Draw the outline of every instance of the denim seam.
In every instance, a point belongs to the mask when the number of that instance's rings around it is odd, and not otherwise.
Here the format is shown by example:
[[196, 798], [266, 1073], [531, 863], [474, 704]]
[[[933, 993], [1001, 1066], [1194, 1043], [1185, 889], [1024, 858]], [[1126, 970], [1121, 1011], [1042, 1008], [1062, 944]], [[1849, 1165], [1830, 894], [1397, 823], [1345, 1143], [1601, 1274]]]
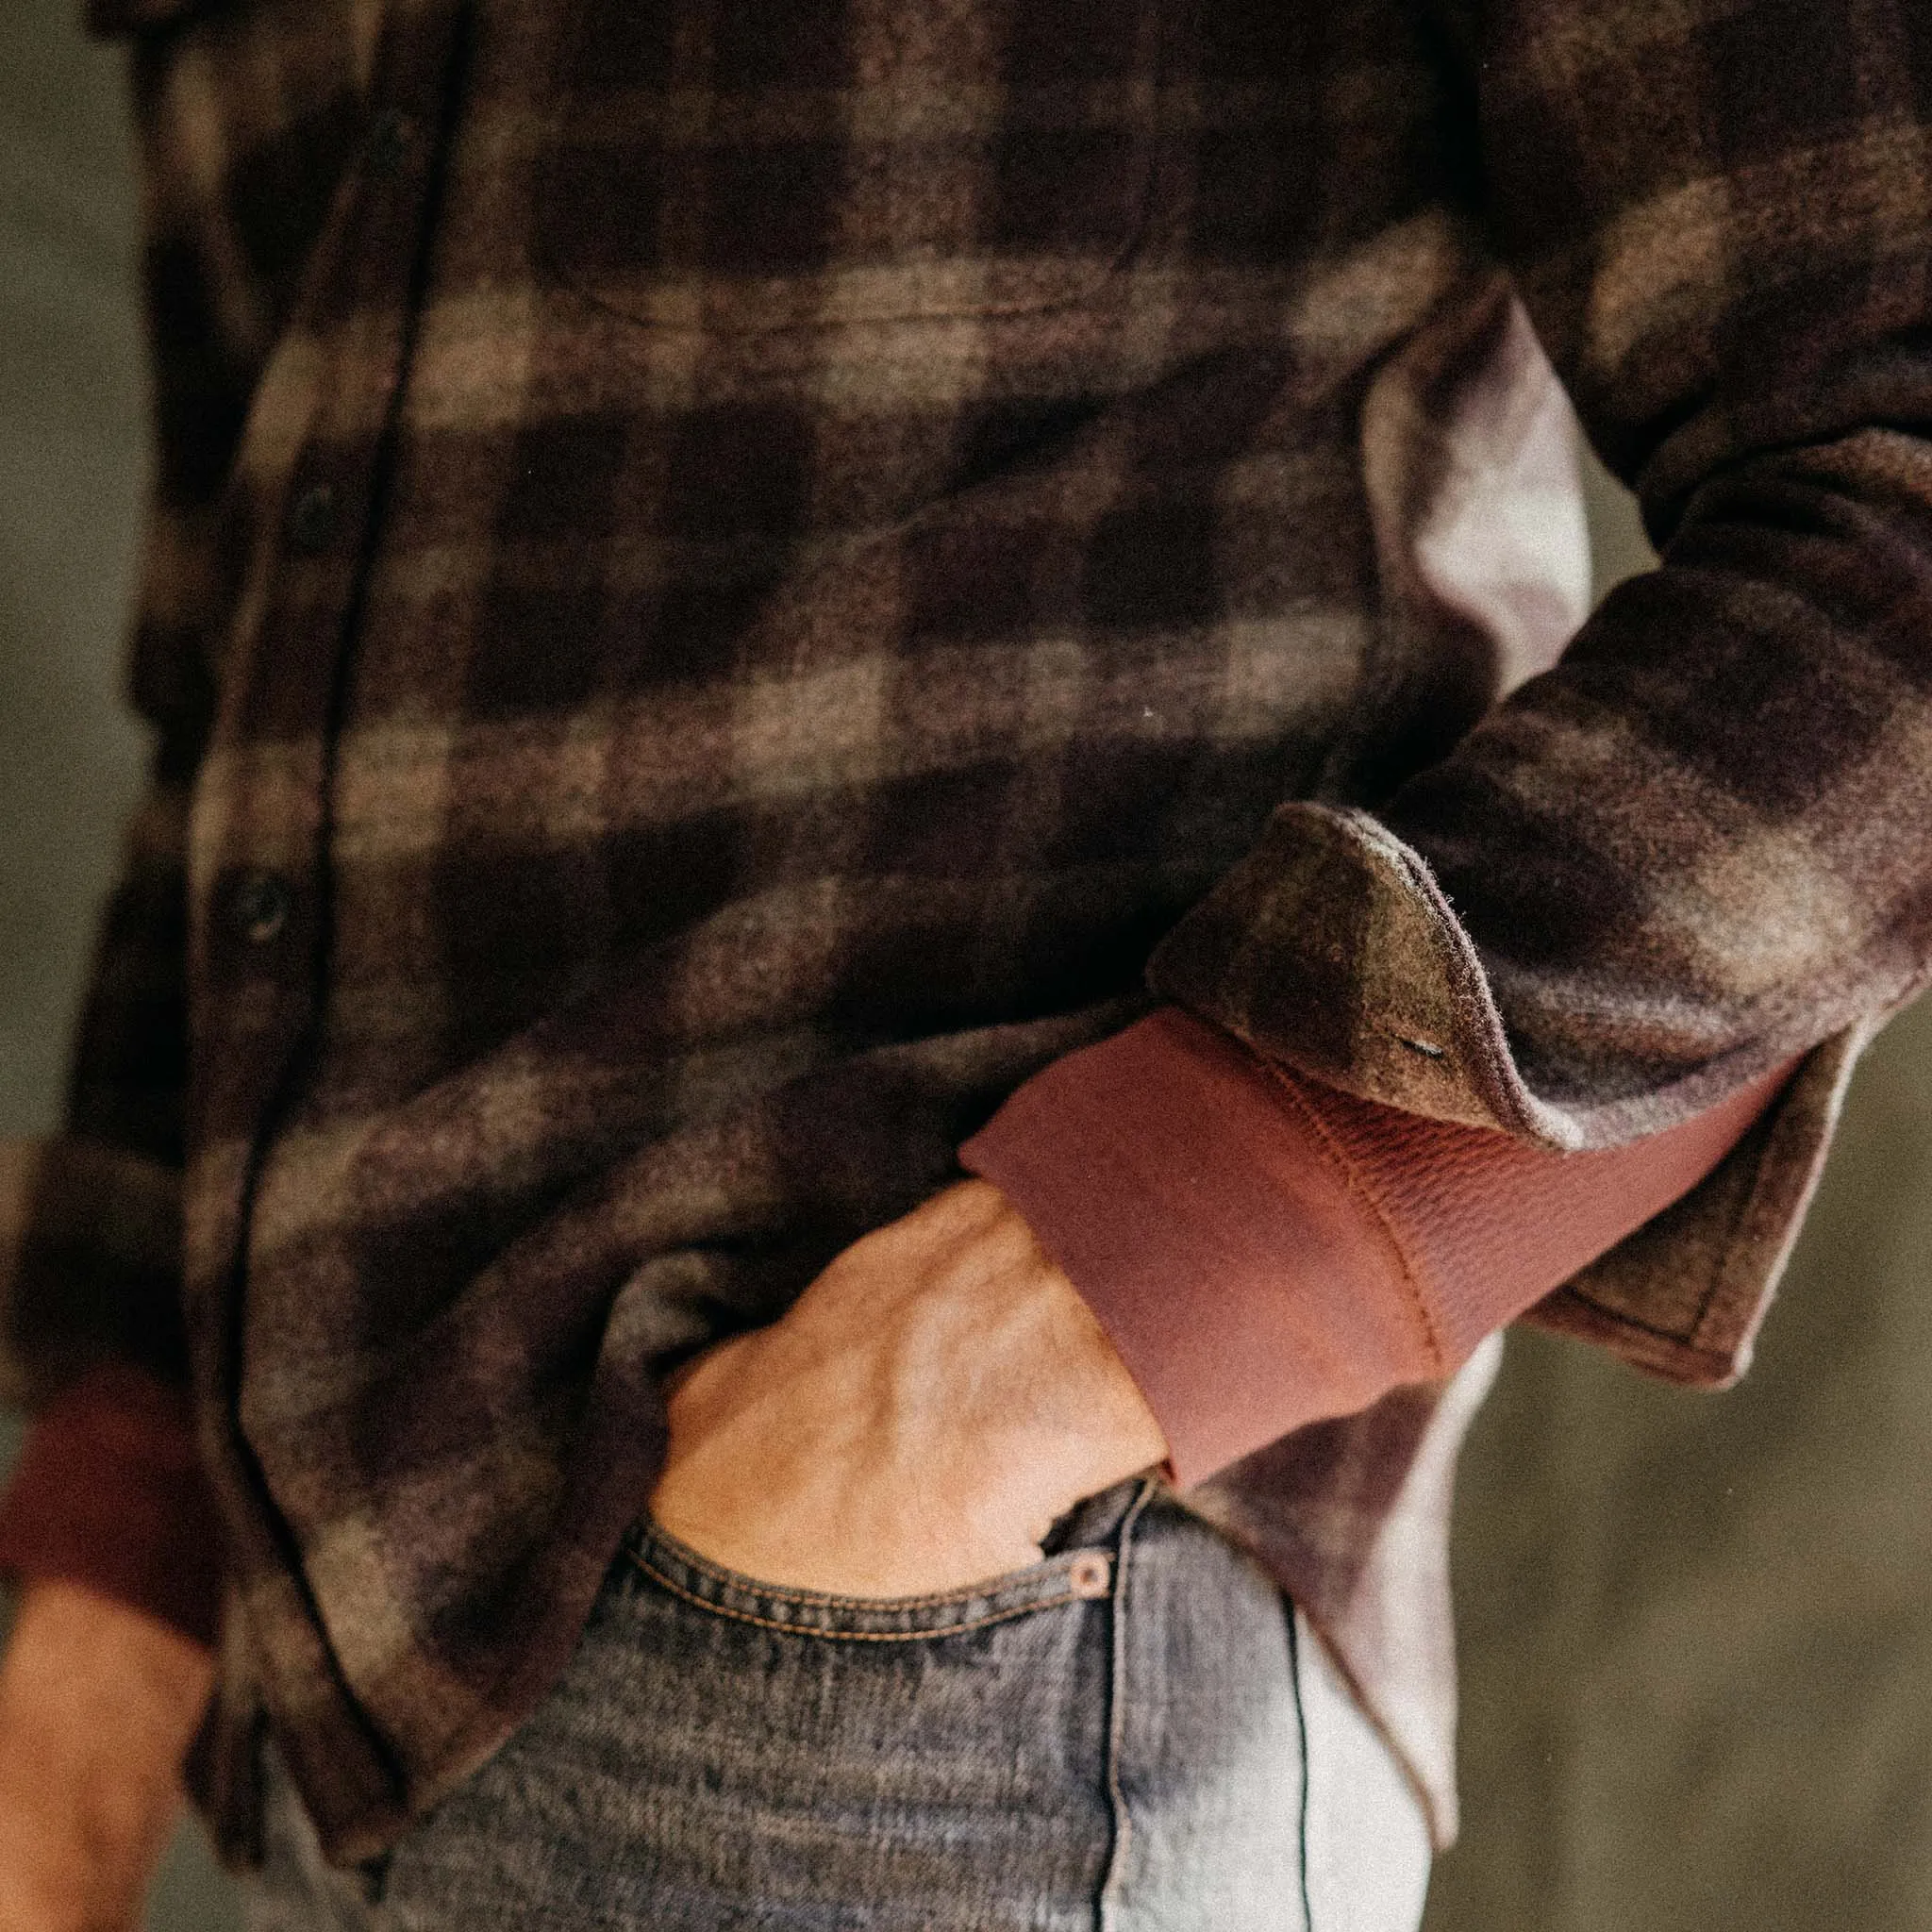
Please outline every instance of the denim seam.
[[[1030, 1600], [975, 1618], [908, 1631], [863, 1631], [778, 1621], [731, 1607], [688, 1590], [653, 1566], [635, 1551], [625, 1553], [631, 1562], [645, 1575], [685, 1602], [716, 1614], [781, 1634], [813, 1637], [838, 1641], [882, 1642], [913, 1642], [968, 1632], [1042, 1610], [1097, 1599], [1082, 1595], [1069, 1589], [1057, 1594]], [[830, 1599], [850, 1603], [851, 1599]]]
[[1301, 1780], [1298, 1809], [1298, 1858], [1301, 1899], [1306, 1932], [1314, 1932], [1308, 1863], [1309, 1827], [1311, 1798], [1312, 1764], [1302, 1678], [1301, 1613], [1291, 1599], [1286, 1603], [1290, 1657], [1290, 1669], [1301, 1759]]
[[1140, 1517], [1156, 1493], [1156, 1482], [1145, 1480], [1129, 1507], [1117, 1534], [1114, 1569], [1106, 1774], [1106, 1790], [1113, 1824], [1113, 1840], [1096, 1905], [1097, 1932], [1117, 1932], [1118, 1888], [1124, 1879], [1132, 1826], [1121, 1776], [1126, 1694], [1126, 1620], [1133, 1536]]

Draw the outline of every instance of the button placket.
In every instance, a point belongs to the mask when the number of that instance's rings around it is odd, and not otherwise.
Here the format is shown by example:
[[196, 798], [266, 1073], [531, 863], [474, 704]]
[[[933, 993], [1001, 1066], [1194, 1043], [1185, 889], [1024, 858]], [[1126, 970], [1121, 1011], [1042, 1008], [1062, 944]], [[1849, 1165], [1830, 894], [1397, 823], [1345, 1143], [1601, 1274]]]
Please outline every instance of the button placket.
[[[208, 920], [208, 967], [197, 979], [199, 1076], [194, 1091], [196, 1145], [218, 1151], [201, 1203], [203, 1234], [192, 1273], [198, 1356], [230, 1415], [219, 1463], [253, 1529], [245, 1547], [263, 1549], [287, 1524], [272, 1474], [242, 1448], [236, 1414], [254, 1297], [264, 1291], [273, 1321], [276, 1283], [250, 1267], [249, 1234], [271, 1143], [297, 1090], [326, 988], [326, 961], [312, 943], [326, 909], [327, 759], [364, 558], [381, 508], [384, 441], [394, 415], [421, 297], [416, 270], [430, 243], [441, 119], [458, 82], [472, 9], [460, 0], [428, 0], [388, 11], [375, 74], [383, 97], [417, 103], [391, 127], [374, 115], [365, 126], [358, 208], [314, 262], [308, 302], [286, 325], [329, 357], [302, 453], [275, 458], [282, 493], [252, 533], [265, 587], [245, 635], [234, 641], [227, 674], [246, 702], [234, 706], [239, 755], [291, 740], [324, 745], [317, 771], [300, 758], [291, 792], [253, 818], [254, 851], [229, 849], [195, 912]], [[393, 1812], [403, 1799], [397, 1760], [377, 1750], [349, 1679], [334, 1674], [317, 1694], [313, 1734], [330, 1740], [332, 1788], [347, 1810]], [[228, 1745], [248, 1744], [239, 1718], [222, 1732]], [[329, 1655], [331, 1635], [317, 1623], [312, 1641]], [[346, 314], [359, 319], [355, 331], [334, 326]], [[245, 795], [226, 800], [245, 813]]]

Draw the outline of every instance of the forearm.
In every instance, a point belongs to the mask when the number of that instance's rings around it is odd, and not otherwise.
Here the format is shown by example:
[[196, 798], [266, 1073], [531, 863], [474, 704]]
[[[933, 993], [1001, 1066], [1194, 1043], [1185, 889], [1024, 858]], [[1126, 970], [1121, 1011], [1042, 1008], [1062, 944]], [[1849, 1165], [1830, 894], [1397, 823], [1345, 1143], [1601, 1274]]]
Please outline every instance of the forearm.
[[671, 1391], [669, 1452], [651, 1507], [665, 1528], [712, 1559], [767, 1581], [841, 1594], [903, 1597], [950, 1590], [1032, 1563], [1051, 1523], [1077, 1501], [1163, 1459], [1168, 1446], [1125, 1367], [1067, 1278], [1042, 1253], [1024, 1221], [992, 1187], [974, 1181], [948, 1190], [908, 1216], [857, 1243], [822, 1274], [780, 1322], [713, 1348]]
[[147, 1883], [179, 1808], [181, 1767], [213, 1685], [214, 1660], [208, 1649], [154, 1619], [75, 1584], [44, 1579], [27, 1585], [0, 1672], [0, 1923], [14, 1932], [107, 1932], [138, 1924]]
[[178, 1807], [181, 1763], [210, 1690], [220, 1588], [220, 1541], [195, 1452], [186, 1396], [127, 1364], [106, 1364], [70, 1384], [39, 1415], [0, 1505], [0, 1566], [23, 1586], [20, 1613], [0, 1670], [0, 1925], [33, 1932], [134, 1925], [149, 1875]]

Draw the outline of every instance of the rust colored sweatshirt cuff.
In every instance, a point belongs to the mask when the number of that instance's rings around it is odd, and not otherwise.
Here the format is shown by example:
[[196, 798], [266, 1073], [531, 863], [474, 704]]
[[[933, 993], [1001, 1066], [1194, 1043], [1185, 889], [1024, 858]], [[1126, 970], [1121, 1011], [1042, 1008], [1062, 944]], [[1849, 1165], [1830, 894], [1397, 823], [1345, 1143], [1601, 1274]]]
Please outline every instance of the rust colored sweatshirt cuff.
[[1006, 1192], [1100, 1319], [1166, 1433], [1176, 1480], [1191, 1484], [1303, 1424], [1363, 1408], [1398, 1385], [1437, 1379], [1454, 1371], [1484, 1337], [1541, 1299], [1710, 1174], [1778, 1091], [1791, 1070], [1782, 1067], [1691, 1121], [1623, 1147], [1570, 1155], [1358, 1099], [1263, 1062], [1226, 1036], [1175, 1008], [1164, 1008], [1110, 1040], [1065, 1058], [1024, 1085], [961, 1151], [961, 1163]]
[[23, 1580], [61, 1580], [80, 1584], [152, 1617], [200, 1642], [213, 1645], [219, 1624], [222, 1574], [219, 1531], [197, 1457], [188, 1398], [138, 1369], [116, 1363], [91, 1371], [52, 1400], [37, 1416], [0, 1505], [0, 1570]]

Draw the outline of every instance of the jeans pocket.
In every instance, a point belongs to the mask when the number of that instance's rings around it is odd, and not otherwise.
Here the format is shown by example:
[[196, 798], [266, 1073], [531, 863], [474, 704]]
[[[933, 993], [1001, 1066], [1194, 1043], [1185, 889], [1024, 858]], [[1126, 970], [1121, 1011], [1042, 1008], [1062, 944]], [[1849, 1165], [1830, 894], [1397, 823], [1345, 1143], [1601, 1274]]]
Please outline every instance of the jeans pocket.
[[713, 1564], [647, 1519], [628, 1534], [571, 1666], [528, 1723], [405, 1843], [390, 1884], [395, 1924], [425, 1932], [464, 1932], [473, 1925], [672, 1926], [678, 1932], [744, 1932], [744, 1927], [871, 1926], [881, 1932], [984, 1932], [991, 1925], [1091, 1932], [1115, 1830], [1108, 1779], [1116, 1551], [1140, 1486], [1129, 1483], [1070, 1512], [1043, 1562], [959, 1590], [916, 1598], [866, 1598], [787, 1589]]
[[801, 1590], [772, 1584], [720, 1566], [694, 1552], [647, 1516], [625, 1540], [624, 1554], [631, 1569], [647, 1584], [717, 1616], [784, 1635], [866, 1643], [909, 1642], [960, 1635], [1053, 1607], [1108, 1598], [1113, 1589], [1114, 1560], [1109, 1549], [1087, 1546], [1065, 1549], [1024, 1568], [945, 1592], [911, 1597], [863, 1597]]

